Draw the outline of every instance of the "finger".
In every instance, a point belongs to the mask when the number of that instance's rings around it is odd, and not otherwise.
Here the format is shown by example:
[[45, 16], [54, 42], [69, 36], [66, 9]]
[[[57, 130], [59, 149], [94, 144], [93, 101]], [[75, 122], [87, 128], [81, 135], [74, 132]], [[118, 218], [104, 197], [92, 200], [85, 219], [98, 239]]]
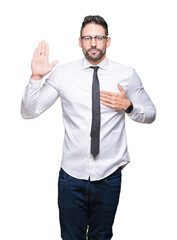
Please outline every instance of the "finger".
[[42, 40], [41, 47], [41, 54], [44, 55], [45, 55], [45, 45], [46, 45], [44, 40]]
[[45, 54], [48, 58], [49, 56], [49, 46], [46, 42], [46, 49]]
[[101, 93], [106, 94], [110, 96], [117, 96], [117, 93], [115, 93], [107, 91], [101, 90], [100, 93], [101, 95]]
[[122, 86], [118, 83], [118, 85], [117, 85], [119, 90], [121, 91], [119, 92], [123, 92], [124, 90]]
[[113, 109], [116, 109], [116, 106], [114, 104], [104, 103], [106, 102], [101, 102], [101, 104], [103, 104], [105, 106], [109, 107]]
[[107, 94], [100, 92], [100, 97], [106, 98], [111, 100], [115, 100], [120, 96], [117, 94], [112, 94], [112, 95], [105, 93]]
[[37, 55], [37, 49], [39, 48], [36, 48], [34, 52], [33, 57], [34, 59]]
[[40, 41], [37, 51], [37, 56], [40, 56], [41, 54], [41, 43]]
[[104, 102], [104, 103], [115, 104], [116, 104], [116, 103], [115, 99], [109, 98], [100, 97], [100, 100]]
[[56, 59], [55, 61], [53, 61], [50, 65], [51, 70], [58, 62]]

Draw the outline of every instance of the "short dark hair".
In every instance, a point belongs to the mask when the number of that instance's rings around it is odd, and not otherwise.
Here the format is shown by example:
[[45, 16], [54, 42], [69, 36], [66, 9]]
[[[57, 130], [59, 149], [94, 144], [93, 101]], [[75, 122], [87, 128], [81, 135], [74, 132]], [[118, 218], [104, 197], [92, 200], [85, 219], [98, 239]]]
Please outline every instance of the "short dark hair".
[[93, 23], [103, 26], [103, 27], [105, 30], [106, 37], [108, 34], [108, 26], [106, 22], [101, 16], [97, 15], [90, 15], [85, 17], [81, 27], [80, 34], [81, 37], [82, 35], [82, 31], [85, 26], [90, 23]]

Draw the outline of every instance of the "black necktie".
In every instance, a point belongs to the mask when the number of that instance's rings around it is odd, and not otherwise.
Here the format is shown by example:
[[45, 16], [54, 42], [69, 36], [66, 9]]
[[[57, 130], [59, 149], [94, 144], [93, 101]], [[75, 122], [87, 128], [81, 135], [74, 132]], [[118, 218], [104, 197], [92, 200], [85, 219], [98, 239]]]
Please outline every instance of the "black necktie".
[[92, 90], [92, 123], [90, 136], [91, 138], [91, 154], [95, 157], [99, 152], [100, 133], [100, 93], [99, 82], [97, 72], [99, 67], [97, 66], [95, 67], [89, 67], [93, 69], [94, 69], [93, 77]]

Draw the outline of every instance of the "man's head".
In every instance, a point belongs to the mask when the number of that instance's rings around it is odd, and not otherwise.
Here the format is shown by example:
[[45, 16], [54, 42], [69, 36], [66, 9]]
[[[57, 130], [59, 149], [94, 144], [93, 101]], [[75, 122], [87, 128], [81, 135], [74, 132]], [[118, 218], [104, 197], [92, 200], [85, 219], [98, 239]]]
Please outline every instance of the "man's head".
[[79, 42], [80, 47], [81, 47], [84, 54], [88, 61], [92, 63], [93, 65], [97, 65], [99, 63], [105, 58], [106, 54], [106, 48], [109, 47], [111, 39], [108, 36], [108, 27], [106, 22], [102, 17], [98, 16], [89, 16], [85, 17], [81, 27]]

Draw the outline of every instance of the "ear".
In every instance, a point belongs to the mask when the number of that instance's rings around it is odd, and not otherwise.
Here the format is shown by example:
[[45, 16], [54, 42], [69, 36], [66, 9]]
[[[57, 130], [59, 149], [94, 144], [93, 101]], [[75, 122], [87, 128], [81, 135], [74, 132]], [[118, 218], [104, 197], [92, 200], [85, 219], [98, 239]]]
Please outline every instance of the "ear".
[[79, 40], [79, 45], [82, 49], [82, 44], [80, 36], [78, 40]]
[[110, 46], [111, 42], [111, 38], [109, 37], [108, 36], [106, 44], [106, 48], [108, 48]]

